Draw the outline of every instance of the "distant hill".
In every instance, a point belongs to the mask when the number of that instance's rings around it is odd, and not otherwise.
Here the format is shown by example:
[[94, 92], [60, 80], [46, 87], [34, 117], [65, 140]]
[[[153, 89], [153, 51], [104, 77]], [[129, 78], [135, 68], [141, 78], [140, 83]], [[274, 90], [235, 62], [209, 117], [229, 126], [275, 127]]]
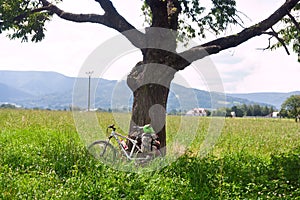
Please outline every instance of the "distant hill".
[[260, 93], [255, 93], [237, 94], [227, 94], [228, 96], [245, 99], [252, 101], [263, 103], [274, 105], [277, 109], [280, 109], [283, 102], [292, 95], [300, 95], [300, 91], [293, 91], [295, 92], [283, 93], [270, 92]]
[[[0, 102], [9, 102], [17, 104], [27, 108], [32, 108], [36, 107], [40, 108], [61, 109], [68, 108], [72, 104], [74, 99], [79, 102], [79, 106], [86, 107], [87, 104], [88, 78], [81, 78], [77, 79], [73, 77], [68, 77], [58, 73], [54, 72], [24, 71], [0, 71]], [[188, 88], [175, 84], [171, 84], [170, 93], [168, 101], [168, 111], [173, 109], [180, 110], [187, 110], [196, 107], [211, 108], [212, 104], [218, 107], [232, 107], [233, 105], [246, 104], [274, 105], [276, 107], [284, 101], [291, 93], [262, 93], [240, 94], [226, 94], [226, 102], [218, 100], [223, 94], [211, 93], [206, 91]], [[129, 108], [132, 104], [132, 94], [125, 81], [117, 82], [119, 81], [91, 78], [92, 104], [97, 108], [102, 108], [107, 109], [112, 108]], [[73, 94], [73, 87], [76, 82], [81, 88], [77, 91], [77, 95]], [[212, 102], [212, 96], [214, 97]]]
[[[183, 95], [184, 97], [181, 101], [185, 101], [184, 105], [195, 105], [195, 98], [200, 108], [201, 107], [204, 108], [214, 108], [227, 107], [231, 107], [235, 105], [248, 104], [246, 105], [253, 104], [267, 105], [271, 106], [270, 104], [262, 103], [258, 103], [254, 101], [251, 101], [245, 98], [233, 97], [226, 95], [213, 92], [211, 92], [195, 89], [187, 88], [183, 86], [176, 84], [172, 84], [171, 86], [171, 90], [175, 90], [174, 91], [179, 94], [170, 94], [168, 103], [169, 109], [175, 109], [181, 106], [179, 106], [177, 101], [176, 100], [176, 95], [181, 94], [181, 98]], [[189, 108], [185, 108], [185, 110], [191, 109]]]
[[9, 86], [30, 94], [35, 95], [43, 95], [51, 93], [60, 93], [72, 89], [74, 82], [74, 78], [68, 77], [58, 73], [54, 72], [50, 72], [28, 71], [0, 71], [0, 82]]
[[9, 102], [18, 101], [18, 99], [26, 99], [34, 97], [32, 95], [25, 92], [21, 90], [19, 90], [15, 88], [8, 86], [2, 83], [0, 83], [0, 102]]

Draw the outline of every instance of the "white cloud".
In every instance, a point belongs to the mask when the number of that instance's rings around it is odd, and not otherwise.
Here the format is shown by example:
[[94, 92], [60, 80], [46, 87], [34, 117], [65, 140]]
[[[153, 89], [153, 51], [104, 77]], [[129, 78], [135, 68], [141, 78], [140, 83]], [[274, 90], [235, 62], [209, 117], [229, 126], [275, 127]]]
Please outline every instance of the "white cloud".
[[254, 70], [252, 73], [244, 77], [243, 79], [236, 88], [236, 91], [259, 92], [271, 91], [282, 92], [286, 92], [300, 90], [300, 81], [299, 77], [300, 73], [300, 63], [297, 62], [297, 56], [294, 54], [290, 56], [286, 55], [283, 49], [273, 52], [265, 52], [260, 55], [256, 57], [258, 59]]
[[[266, 39], [262, 38], [256, 38], [240, 46], [235, 48], [235, 53], [231, 56], [233, 60], [240, 58], [238, 62], [214, 62], [223, 80], [225, 91], [229, 93], [236, 92], [264, 92], [268, 91], [279, 92], [286, 92], [299, 90], [300, 80], [298, 77], [300, 74], [300, 63], [297, 62], [297, 55], [293, 52], [289, 57], [283, 48], [273, 51], [267, 50], [263, 51], [256, 48], [264, 47]], [[224, 57], [229, 56], [224, 53], [218, 56]]]

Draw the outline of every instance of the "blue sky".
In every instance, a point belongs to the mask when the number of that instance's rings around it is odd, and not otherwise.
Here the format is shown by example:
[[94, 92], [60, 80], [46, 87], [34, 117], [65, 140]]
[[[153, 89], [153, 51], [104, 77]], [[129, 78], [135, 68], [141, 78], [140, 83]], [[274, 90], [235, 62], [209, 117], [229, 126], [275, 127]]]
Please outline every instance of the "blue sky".
[[[55, 71], [70, 76], [76, 76], [85, 60], [91, 52], [105, 41], [109, 40], [113, 36], [119, 35], [116, 31], [100, 25], [92, 24], [81, 24], [69, 22], [55, 17], [47, 26], [46, 38], [41, 43], [22, 43], [18, 40], [12, 41], [5, 37], [5, 35], [0, 35], [0, 70], [26, 70]], [[216, 55], [210, 57], [219, 73], [222, 80], [225, 91], [230, 93], [235, 92], [286, 92], [300, 90], [300, 63], [297, 62], [297, 55], [293, 54], [289, 56], [285, 53], [284, 49], [279, 49], [275, 51], [262, 51], [256, 49], [268, 46], [268, 35], [251, 39], [238, 47], [226, 50]], [[241, 0], [237, 2], [238, 9], [245, 13], [249, 18], [244, 19], [244, 26], [248, 26], [270, 15], [285, 0], [269, 0], [261, 1], [257, 0], [251, 1]], [[137, 12], [140, 8], [141, 0], [130, 0], [128, 5], [124, 5], [124, 1], [118, 0], [113, 1], [118, 11], [130, 22], [137, 28], [142, 28], [143, 22], [143, 18], [141, 12]], [[112, 79], [119, 79], [124, 77], [141, 57], [139, 53], [130, 53], [115, 61], [106, 77]], [[82, 13], [102, 13], [101, 8], [92, 0], [66, 0], [59, 6], [67, 11]], [[202, 79], [194, 72], [192, 68], [188, 68], [180, 73], [184, 77], [189, 80], [192, 86], [201, 89], [206, 89]], [[234, 28], [227, 33], [234, 33], [240, 29]], [[119, 64], [127, 67], [119, 68]], [[201, 44], [200, 40], [195, 42]]]

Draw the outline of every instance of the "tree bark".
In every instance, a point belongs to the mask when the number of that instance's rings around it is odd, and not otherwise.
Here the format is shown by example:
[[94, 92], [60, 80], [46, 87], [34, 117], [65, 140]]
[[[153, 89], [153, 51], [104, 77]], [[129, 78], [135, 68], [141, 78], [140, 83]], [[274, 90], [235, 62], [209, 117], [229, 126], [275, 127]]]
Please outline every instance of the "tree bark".
[[165, 154], [166, 150], [164, 147], [166, 146], [166, 126], [165, 128], [166, 120], [166, 108], [169, 91], [169, 88], [158, 84], [148, 84], [142, 86], [133, 92], [134, 96], [134, 99], [132, 111], [131, 127], [135, 125], [142, 126], [146, 124], [151, 124], [157, 134], [158, 134], [162, 152]]
[[[166, 111], [167, 103], [169, 92], [170, 85], [173, 78], [176, 72], [173, 68], [169, 67], [169, 63], [156, 63], [161, 61], [166, 62], [170, 60], [167, 55], [171, 55], [170, 53], [161, 51], [156, 49], [149, 49], [147, 55], [144, 56], [145, 61], [137, 64], [130, 73], [127, 78], [127, 83], [130, 88], [133, 92], [134, 99], [132, 109], [132, 116], [130, 124], [130, 128], [129, 135], [133, 129], [132, 127], [136, 125], [138, 126], [142, 126], [146, 124], [151, 124], [157, 134], [158, 134], [162, 153], [165, 155], [166, 151]], [[144, 62], [148, 62], [150, 64], [144, 64]]]

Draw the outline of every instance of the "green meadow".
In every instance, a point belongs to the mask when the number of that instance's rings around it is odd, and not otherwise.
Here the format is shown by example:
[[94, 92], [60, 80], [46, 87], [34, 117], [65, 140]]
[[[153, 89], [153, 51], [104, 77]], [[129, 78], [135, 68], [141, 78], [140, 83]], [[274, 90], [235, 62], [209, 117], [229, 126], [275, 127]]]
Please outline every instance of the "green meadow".
[[[177, 160], [156, 171], [140, 173], [119, 171], [109, 167], [94, 159], [88, 152], [76, 130], [72, 113], [63, 111], [14, 110], [0, 109], [0, 199], [300, 199], [300, 124], [288, 119], [246, 118], [231, 118], [225, 119], [223, 128], [213, 147], [207, 154], [199, 156], [200, 147], [210, 127], [211, 118], [197, 118], [199, 122], [192, 142], [189, 146]], [[167, 116], [167, 127], [168, 141], [173, 141], [181, 119], [177, 116]], [[102, 128], [114, 123], [114, 117], [108, 113], [96, 113]], [[181, 144], [177, 144], [179, 149]]]

